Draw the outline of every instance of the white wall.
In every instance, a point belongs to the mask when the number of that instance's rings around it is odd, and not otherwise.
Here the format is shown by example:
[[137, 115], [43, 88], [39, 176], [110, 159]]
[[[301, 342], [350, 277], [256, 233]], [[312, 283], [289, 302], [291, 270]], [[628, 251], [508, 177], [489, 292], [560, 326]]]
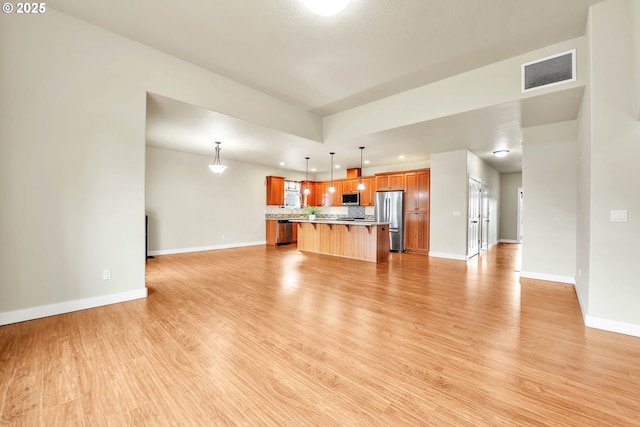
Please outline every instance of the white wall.
[[[590, 34], [591, 76], [590, 195], [590, 267], [587, 324], [604, 327], [616, 322], [629, 326], [636, 334], [640, 336], [640, 284], [637, 265], [638, 243], [640, 239], [640, 171], [638, 160], [640, 156], [640, 123], [636, 119], [634, 86], [636, 57], [634, 26], [640, 25], [638, 14], [634, 12], [633, 2], [629, 0], [605, 1], [592, 7], [589, 19]], [[610, 210], [628, 210], [628, 222], [613, 222], [609, 220]]]
[[[586, 41], [583, 36], [476, 69], [341, 112], [325, 117], [323, 124], [325, 141], [341, 140], [370, 134], [485, 107], [490, 107], [518, 99], [524, 99], [541, 95], [551, 92], [584, 86], [586, 81], [584, 69], [587, 65], [583, 53]], [[520, 77], [521, 64], [571, 49], [576, 49], [577, 78], [575, 82], [524, 93], [521, 92]]]
[[[39, 16], [0, 15], [0, 94], [0, 194], [3, 198], [0, 213], [0, 324], [103, 303], [108, 295], [146, 296], [144, 277], [145, 151], [145, 111], [147, 90], [290, 133], [319, 140], [322, 132], [321, 119], [278, 100], [155, 50], [48, 8], [47, 13]], [[111, 269], [111, 281], [102, 280], [103, 269]], [[77, 300], [89, 302], [60, 305]]]
[[577, 122], [572, 121], [523, 129], [523, 168], [522, 181], [524, 194], [523, 219], [522, 277], [529, 277], [573, 283], [575, 275], [576, 252], [577, 180], [577, 161], [576, 157], [577, 139]]
[[[587, 78], [588, 83], [585, 89], [577, 120], [578, 124], [577, 147], [577, 192], [576, 243], [576, 258], [575, 289], [581, 308], [583, 316], [588, 315], [589, 299], [591, 235], [590, 231], [591, 215], [591, 96], [592, 86], [590, 68], [591, 70], [591, 26], [588, 21], [586, 28], [585, 36], [588, 48], [584, 50], [588, 65], [586, 69], [588, 73]], [[591, 9], [588, 15], [591, 16]]]
[[[468, 203], [467, 150], [459, 150], [451, 152], [432, 154], [431, 159], [431, 172], [430, 177], [431, 181], [430, 218], [430, 248], [429, 255], [445, 257], [456, 259], [466, 259], [467, 249], [467, 209]], [[453, 212], [459, 212], [460, 216], [455, 216]]]
[[304, 178], [299, 173], [226, 159], [222, 162], [229, 167], [219, 176], [208, 169], [212, 157], [152, 147], [146, 147], [146, 211], [149, 216], [149, 251], [153, 254], [212, 249], [222, 247], [261, 244], [265, 243], [265, 229], [266, 175], [284, 176], [295, 181]]
[[499, 241], [514, 242], [518, 240], [517, 232], [518, 206], [518, 189], [522, 187], [522, 172], [518, 173], [500, 174], [500, 218]]

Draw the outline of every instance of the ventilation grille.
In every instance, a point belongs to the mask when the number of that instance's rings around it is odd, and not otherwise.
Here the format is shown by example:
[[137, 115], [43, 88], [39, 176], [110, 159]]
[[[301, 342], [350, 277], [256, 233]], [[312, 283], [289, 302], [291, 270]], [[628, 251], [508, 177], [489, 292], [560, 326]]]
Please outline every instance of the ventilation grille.
[[522, 65], [522, 91], [524, 92], [564, 83], [570, 82], [576, 80], [576, 72], [575, 49], [570, 51], [565, 52], [538, 60], [527, 63]]

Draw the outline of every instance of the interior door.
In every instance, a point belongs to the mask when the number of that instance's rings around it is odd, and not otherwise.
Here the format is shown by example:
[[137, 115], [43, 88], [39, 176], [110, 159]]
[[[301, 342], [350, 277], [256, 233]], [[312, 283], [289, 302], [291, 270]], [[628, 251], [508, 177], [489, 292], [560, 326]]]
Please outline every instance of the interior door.
[[482, 186], [481, 211], [482, 212], [481, 219], [481, 250], [485, 252], [488, 248], [489, 240], [490, 213], [489, 198], [489, 187], [485, 185]]
[[468, 210], [469, 214], [468, 219], [468, 251], [467, 256], [471, 257], [478, 254], [480, 243], [480, 226], [481, 208], [480, 204], [481, 200], [482, 187], [481, 183], [473, 179], [469, 179], [469, 201]]

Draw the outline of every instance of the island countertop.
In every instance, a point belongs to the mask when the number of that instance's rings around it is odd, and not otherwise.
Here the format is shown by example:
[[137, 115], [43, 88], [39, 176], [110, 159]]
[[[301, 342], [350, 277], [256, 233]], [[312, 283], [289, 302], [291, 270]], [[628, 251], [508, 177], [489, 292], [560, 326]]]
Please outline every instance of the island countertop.
[[389, 252], [389, 222], [362, 221], [322, 219], [311, 220], [305, 219], [290, 219], [291, 222], [296, 223], [298, 240], [298, 250], [375, 262], [382, 262], [387, 260]]
[[329, 219], [325, 219], [321, 218], [313, 220], [305, 219], [290, 219], [289, 222], [304, 222], [308, 223], [329, 224], [349, 225], [370, 226], [387, 225], [391, 222], [378, 222], [366, 220], [351, 220]]

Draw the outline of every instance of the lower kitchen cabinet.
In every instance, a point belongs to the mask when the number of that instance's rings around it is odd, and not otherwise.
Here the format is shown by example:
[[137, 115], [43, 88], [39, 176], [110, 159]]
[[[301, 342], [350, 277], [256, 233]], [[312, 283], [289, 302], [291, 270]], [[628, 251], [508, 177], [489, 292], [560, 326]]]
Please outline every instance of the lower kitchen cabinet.
[[428, 254], [429, 248], [429, 211], [405, 211], [405, 250], [409, 252], [423, 253]]
[[277, 243], [278, 229], [278, 221], [276, 220], [266, 220], [266, 244], [269, 245], [276, 245]]

